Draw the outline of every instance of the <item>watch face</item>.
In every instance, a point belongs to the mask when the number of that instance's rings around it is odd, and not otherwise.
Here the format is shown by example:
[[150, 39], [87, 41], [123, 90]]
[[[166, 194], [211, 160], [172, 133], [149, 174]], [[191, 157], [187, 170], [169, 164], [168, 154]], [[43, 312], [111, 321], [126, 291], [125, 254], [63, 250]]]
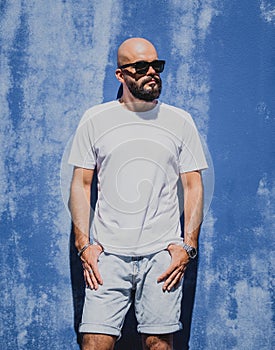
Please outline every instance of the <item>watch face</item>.
[[192, 248], [189, 252], [189, 257], [193, 259], [197, 256], [197, 250], [194, 248]]

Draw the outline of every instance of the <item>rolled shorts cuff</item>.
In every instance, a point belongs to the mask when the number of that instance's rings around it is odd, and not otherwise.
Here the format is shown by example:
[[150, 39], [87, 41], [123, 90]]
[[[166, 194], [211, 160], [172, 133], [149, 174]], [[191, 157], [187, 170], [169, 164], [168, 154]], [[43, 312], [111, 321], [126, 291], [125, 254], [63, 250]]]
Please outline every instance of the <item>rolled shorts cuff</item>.
[[174, 324], [170, 324], [150, 325], [138, 325], [137, 329], [139, 333], [148, 334], [152, 334], [156, 335], [163, 334], [168, 334], [176, 332], [182, 329], [183, 327], [180, 321], [179, 323]]
[[79, 333], [90, 333], [103, 334], [115, 336], [119, 338], [121, 337], [121, 330], [117, 328], [110, 325], [104, 325], [92, 323], [81, 323], [79, 326]]

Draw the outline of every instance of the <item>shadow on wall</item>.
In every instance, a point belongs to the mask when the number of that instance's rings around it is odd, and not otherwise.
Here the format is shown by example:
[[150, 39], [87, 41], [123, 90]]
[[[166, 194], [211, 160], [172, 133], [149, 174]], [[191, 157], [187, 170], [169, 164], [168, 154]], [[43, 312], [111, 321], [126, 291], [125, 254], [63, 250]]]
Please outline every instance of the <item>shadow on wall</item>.
[[[183, 330], [174, 334], [174, 350], [188, 350], [192, 317], [196, 286], [198, 262], [196, 258], [195, 260], [190, 261], [187, 271], [186, 269], [183, 285], [183, 295], [181, 309], [181, 321], [183, 325]], [[73, 298], [74, 314], [74, 327], [77, 337], [77, 343], [81, 345], [81, 334], [79, 334], [78, 329], [81, 319], [85, 293], [85, 285], [83, 275], [83, 269], [74, 244], [74, 237], [73, 230], [71, 230], [70, 241], [70, 260], [71, 282]], [[131, 307], [126, 317], [122, 332], [122, 338], [116, 343], [115, 350], [142, 350], [141, 339], [140, 335], [136, 331], [137, 327], [137, 323], [134, 312], [134, 308]], [[97, 186], [96, 175], [94, 178], [92, 185], [92, 202], [91, 204], [94, 209], [97, 198]], [[181, 224], [183, 225], [183, 220], [181, 220]]]

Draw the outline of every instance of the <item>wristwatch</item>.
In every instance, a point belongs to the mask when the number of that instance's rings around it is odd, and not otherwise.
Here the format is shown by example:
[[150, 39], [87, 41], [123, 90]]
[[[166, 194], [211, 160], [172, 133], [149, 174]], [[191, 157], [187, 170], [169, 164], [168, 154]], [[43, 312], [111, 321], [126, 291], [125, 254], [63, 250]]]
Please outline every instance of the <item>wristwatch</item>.
[[186, 244], [187, 243], [183, 243], [182, 245], [183, 247], [186, 251], [189, 257], [192, 259], [196, 258], [197, 254], [197, 250], [196, 248]]

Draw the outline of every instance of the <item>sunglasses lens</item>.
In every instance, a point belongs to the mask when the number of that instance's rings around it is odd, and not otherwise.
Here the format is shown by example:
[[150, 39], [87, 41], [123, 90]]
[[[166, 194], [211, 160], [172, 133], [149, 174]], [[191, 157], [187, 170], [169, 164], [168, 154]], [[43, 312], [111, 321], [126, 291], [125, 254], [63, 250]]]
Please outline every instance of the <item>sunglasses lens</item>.
[[147, 73], [147, 72], [149, 68], [149, 63], [144, 61], [140, 61], [135, 64], [135, 68], [136, 72], [140, 74], [144, 74]]
[[163, 71], [165, 62], [161, 60], [157, 60], [152, 62], [141, 61], [136, 63], [135, 66], [136, 73], [141, 74], [146, 74], [150, 66], [152, 66], [154, 70], [158, 73], [164, 72]]
[[151, 64], [153, 68], [157, 73], [159, 73], [163, 72], [164, 68], [164, 61], [155, 61]]

